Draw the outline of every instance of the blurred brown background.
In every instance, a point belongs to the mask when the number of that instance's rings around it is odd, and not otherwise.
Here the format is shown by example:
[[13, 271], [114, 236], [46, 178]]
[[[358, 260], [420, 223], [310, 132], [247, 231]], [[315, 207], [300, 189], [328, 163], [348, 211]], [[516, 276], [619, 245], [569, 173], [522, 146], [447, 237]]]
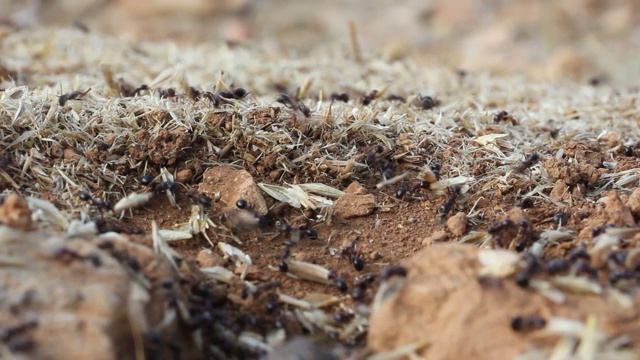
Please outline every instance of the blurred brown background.
[[278, 49], [303, 53], [319, 47], [349, 46], [348, 21], [356, 22], [360, 42], [365, 54], [390, 59], [411, 55], [426, 62], [437, 62], [472, 71], [485, 70], [496, 72], [524, 72], [536, 78], [555, 79], [569, 77], [579, 81], [600, 80], [638, 84], [640, 68], [640, 0], [371, 0], [367, 1], [345, 0], [308, 1], [260, 0], [0, 0], [0, 21], [17, 26], [55, 25], [77, 27], [133, 39], [174, 40], [181, 43], [212, 42], [259, 42]]

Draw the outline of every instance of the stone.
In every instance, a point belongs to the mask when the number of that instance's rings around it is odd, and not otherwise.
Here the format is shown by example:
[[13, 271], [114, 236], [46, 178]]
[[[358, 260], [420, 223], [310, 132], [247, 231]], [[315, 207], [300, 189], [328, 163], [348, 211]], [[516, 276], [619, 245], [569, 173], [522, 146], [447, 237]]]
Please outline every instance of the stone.
[[353, 182], [346, 188], [345, 192], [348, 194], [364, 195], [368, 193], [367, 189], [357, 182]]
[[[33, 341], [33, 346], [14, 355], [24, 355], [36, 359], [121, 359], [135, 353], [134, 337], [146, 328], [154, 328], [163, 321], [166, 312], [167, 296], [162, 284], [171, 280], [173, 294], [188, 306], [187, 294], [183, 290], [181, 281], [168, 261], [148, 247], [134, 242], [127, 237], [113, 234], [105, 235], [85, 235], [81, 238], [65, 238], [63, 234], [56, 234], [49, 230], [20, 231], [6, 226], [0, 226], [0, 258], [9, 259], [16, 265], [3, 264], [0, 285], [2, 292], [0, 304], [0, 330], [33, 321], [33, 326], [22, 334], [4, 342], [8, 347], [21, 341]], [[184, 358], [201, 358], [187, 327], [176, 320], [162, 330], [162, 336], [170, 338], [183, 349]], [[129, 259], [135, 258], [135, 267], [130, 260], [116, 259], [113, 250]], [[148, 288], [135, 278], [147, 280]], [[97, 247], [108, 242], [111, 248]]]
[[347, 193], [339, 198], [334, 205], [333, 214], [334, 218], [345, 220], [369, 215], [373, 213], [376, 207], [375, 200], [375, 196], [371, 194], [361, 195], [351, 194]]
[[213, 267], [218, 266], [224, 266], [225, 260], [218, 254], [209, 249], [202, 249], [198, 254], [196, 258], [201, 268]]
[[246, 170], [226, 165], [212, 167], [205, 171], [202, 182], [198, 185], [198, 190], [213, 199], [215, 193], [220, 192], [220, 202], [228, 209], [234, 209], [238, 200], [242, 199], [246, 200], [250, 209], [255, 213], [259, 215], [267, 215], [268, 209], [265, 200], [251, 175]]
[[429, 246], [433, 244], [433, 243], [445, 241], [448, 239], [449, 235], [447, 231], [443, 230], [440, 230], [433, 233], [429, 236], [423, 239], [422, 241], [422, 245], [425, 246]]
[[449, 231], [455, 236], [461, 236], [465, 234], [466, 230], [467, 222], [467, 218], [466, 214], [462, 212], [458, 212], [458, 213], [452, 216], [447, 220], [446, 225]]
[[0, 204], [0, 224], [25, 231], [29, 230], [32, 226], [31, 217], [31, 213], [26, 200], [15, 193], [11, 193], [5, 197], [3, 201]]
[[530, 332], [514, 332], [511, 327], [511, 321], [516, 316], [540, 315], [547, 320], [551, 317], [563, 317], [584, 322], [591, 315], [597, 318], [598, 330], [613, 336], [626, 335], [633, 342], [640, 340], [640, 328], [638, 299], [633, 300], [625, 307], [612, 306], [607, 295], [586, 295], [565, 291], [566, 301], [560, 304], [550, 301], [539, 292], [519, 287], [514, 280], [494, 278], [482, 285], [478, 280], [481, 267], [478, 256], [481, 251], [486, 251], [470, 245], [444, 243], [430, 246], [403, 263], [409, 273], [406, 280], [398, 285], [380, 304], [375, 305], [371, 314], [367, 345], [374, 351], [388, 351], [413, 343], [426, 344], [417, 350], [418, 356], [428, 359], [465, 359], [469, 360], [490, 359], [501, 360], [512, 359], [532, 349], [547, 346], [550, 350], [559, 338], [550, 343]]

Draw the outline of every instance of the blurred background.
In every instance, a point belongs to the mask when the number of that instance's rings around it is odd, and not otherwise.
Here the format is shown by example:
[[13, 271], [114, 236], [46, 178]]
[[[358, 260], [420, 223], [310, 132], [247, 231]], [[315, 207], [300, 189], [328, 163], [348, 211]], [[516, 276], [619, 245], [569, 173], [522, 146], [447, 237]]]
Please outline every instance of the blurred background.
[[178, 0], [0, 0], [0, 22], [17, 27], [48, 25], [75, 27], [83, 31], [100, 32], [135, 40], [169, 40], [184, 44], [224, 41], [233, 44], [258, 42], [280, 50], [303, 54], [322, 47], [349, 46], [349, 20], [356, 24], [359, 40], [364, 54], [390, 60], [410, 56], [426, 63], [438, 63], [470, 71], [521, 72], [540, 79], [556, 79], [565, 78], [594, 83], [610, 82], [640, 85], [640, 0], [340, 0]]

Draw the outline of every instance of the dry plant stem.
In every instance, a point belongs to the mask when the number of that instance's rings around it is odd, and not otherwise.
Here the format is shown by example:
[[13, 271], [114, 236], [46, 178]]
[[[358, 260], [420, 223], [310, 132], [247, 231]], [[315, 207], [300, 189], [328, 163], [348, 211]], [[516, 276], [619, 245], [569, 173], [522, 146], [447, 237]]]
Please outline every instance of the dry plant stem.
[[355, 21], [350, 21], [348, 25], [349, 27], [349, 31], [351, 43], [352, 52], [355, 60], [357, 61], [355, 62], [361, 63], [363, 59], [362, 60], [361, 50], [358, 39], [357, 34], [357, 30], [356, 26]]

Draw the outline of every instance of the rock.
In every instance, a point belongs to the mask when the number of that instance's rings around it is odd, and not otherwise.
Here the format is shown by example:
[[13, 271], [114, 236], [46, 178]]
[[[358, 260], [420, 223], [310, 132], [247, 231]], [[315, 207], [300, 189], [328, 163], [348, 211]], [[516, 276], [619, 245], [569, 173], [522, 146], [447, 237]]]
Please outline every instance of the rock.
[[31, 218], [31, 213], [26, 200], [15, 193], [7, 195], [0, 204], [0, 223], [10, 227], [26, 231], [30, 229], [32, 225]]
[[205, 171], [202, 182], [197, 186], [200, 192], [212, 198], [217, 191], [221, 194], [220, 200], [223, 205], [228, 208], [235, 208], [237, 200], [242, 199], [246, 200], [250, 209], [255, 213], [261, 215], [267, 214], [268, 210], [266, 203], [252, 176], [246, 170], [237, 168], [230, 166], [223, 165], [212, 167]]
[[619, 193], [615, 191], [611, 191], [605, 194], [606, 198], [605, 206], [604, 211], [607, 222], [614, 225], [624, 227], [631, 227], [635, 226], [635, 222], [629, 208], [626, 207], [620, 198]]
[[[172, 281], [172, 293], [189, 307], [189, 300], [176, 273], [166, 259], [147, 247], [133, 242], [127, 237], [114, 234], [95, 236], [87, 235], [82, 238], [66, 238], [49, 230], [42, 230], [27, 232], [15, 230], [6, 226], [0, 226], [0, 258], [11, 259], [12, 264], [3, 264], [0, 283], [3, 293], [0, 303], [0, 333], [9, 327], [32, 322], [32, 326], [26, 331], [4, 342], [9, 347], [25, 341], [33, 341], [33, 346], [14, 355], [26, 355], [30, 358], [45, 359], [109, 359], [132, 358], [136, 348], [133, 339], [146, 329], [153, 329], [164, 320], [168, 295], [162, 284]], [[187, 327], [179, 321], [173, 321], [159, 333], [162, 338], [169, 338], [182, 348], [184, 358], [201, 358]]]
[[640, 214], [640, 188], [636, 188], [633, 192], [629, 197], [628, 201], [626, 203], [627, 208], [633, 213], [636, 214]]
[[190, 169], [184, 169], [177, 172], [175, 180], [180, 183], [185, 184], [190, 183], [193, 178], [193, 171]]
[[423, 239], [422, 244], [424, 246], [429, 246], [433, 244], [433, 243], [445, 241], [447, 240], [449, 236], [446, 230], [440, 230], [433, 233], [429, 236]]
[[333, 216], [338, 219], [349, 219], [369, 215], [374, 212], [376, 206], [375, 201], [375, 196], [371, 194], [361, 195], [351, 194], [347, 193], [339, 198], [334, 205]]
[[353, 182], [346, 188], [345, 192], [348, 194], [364, 195], [368, 193], [367, 189], [357, 182]]
[[611, 299], [605, 295], [588, 295], [563, 292], [567, 300], [561, 304], [550, 301], [539, 292], [519, 287], [513, 279], [493, 279], [483, 285], [478, 280], [480, 265], [478, 255], [482, 250], [472, 246], [456, 244], [437, 244], [424, 250], [404, 263], [409, 273], [405, 282], [379, 305], [374, 308], [371, 316], [367, 345], [375, 351], [389, 351], [411, 343], [429, 344], [418, 349], [418, 355], [427, 359], [497, 359], [512, 359], [534, 348], [546, 347], [551, 349], [559, 338], [555, 337], [553, 342], [537, 337], [530, 332], [514, 332], [511, 327], [513, 317], [538, 315], [544, 318], [561, 317], [578, 320], [584, 323], [590, 314], [597, 318], [598, 330], [617, 337], [623, 331], [633, 343], [640, 340], [640, 328], [638, 299], [632, 300], [624, 309], [610, 304]]
[[455, 236], [463, 236], [466, 231], [467, 219], [466, 214], [462, 212], [458, 212], [458, 213], [451, 217], [447, 220], [446, 225], [449, 231]]
[[554, 200], [557, 201], [561, 201], [566, 198], [568, 197], [569, 192], [569, 188], [567, 184], [564, 180], [560, 179], [559, 178], [556, 182], [554, 187], [551, 192], [549, 196]]
[[196, 258], [199, 263], [201, 268], [204, 268], [218, 266], [224, 266], [225, 260], [218, 254], [209, 249], [202, 249], [198, 254]]
[[77, 154], [75, 150], [70, 148], [66, 148], [63, 152], [63, 158], [72, 162], [74, 162], [79, 161], [82, 157], [78, 154]]

